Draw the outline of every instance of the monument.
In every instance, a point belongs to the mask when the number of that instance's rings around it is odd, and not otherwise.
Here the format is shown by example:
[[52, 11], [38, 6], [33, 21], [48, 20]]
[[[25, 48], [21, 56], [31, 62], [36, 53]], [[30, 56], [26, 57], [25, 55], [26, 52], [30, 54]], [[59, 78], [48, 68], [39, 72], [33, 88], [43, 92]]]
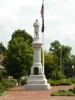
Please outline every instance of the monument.
[[36, 22], [33, 24], [34, 28], [34, 38], [32, 44], [34, 52], [33, 57], [33, 66], [31, 68], [31, 75], [30, 73], [26, 86], [25, 84], [25, 89], [28, 90], [45, 90], [50, 89], [50, 84], [47, 83], [47, 80], [44, 74], [44, 71], [42, 70], [44, 70], [42, 65], [41, 62], [41, 49], [42, 43], [39, 37], [39, 24], [37, 19]]

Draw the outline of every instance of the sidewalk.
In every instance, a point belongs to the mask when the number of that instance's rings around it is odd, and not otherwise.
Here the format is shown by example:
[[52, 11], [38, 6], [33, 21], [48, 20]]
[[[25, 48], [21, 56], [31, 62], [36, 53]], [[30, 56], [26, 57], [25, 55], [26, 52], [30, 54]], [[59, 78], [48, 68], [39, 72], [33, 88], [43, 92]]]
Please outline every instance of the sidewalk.
[[57, 90], [62, 89], [68, 89], [74, 87], [72, 86], [54, 86], [49, 90], [24, 90], [24, 86], [16, 86], [18, 87], [11, 88], [4, 96], [0, 96], [0, 100], [75, 100], [75, 96], [50, 96], [50, 93]]

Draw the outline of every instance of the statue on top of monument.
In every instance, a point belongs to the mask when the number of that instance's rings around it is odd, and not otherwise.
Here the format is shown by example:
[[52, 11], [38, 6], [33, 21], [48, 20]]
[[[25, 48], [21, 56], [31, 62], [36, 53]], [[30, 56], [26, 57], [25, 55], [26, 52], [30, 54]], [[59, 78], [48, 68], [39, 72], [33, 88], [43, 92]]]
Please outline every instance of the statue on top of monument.
[[34, 21], [33, 27], [34, 25], [34, 38], [39, 38], [39, 24], [37, 18], [35, 23]]

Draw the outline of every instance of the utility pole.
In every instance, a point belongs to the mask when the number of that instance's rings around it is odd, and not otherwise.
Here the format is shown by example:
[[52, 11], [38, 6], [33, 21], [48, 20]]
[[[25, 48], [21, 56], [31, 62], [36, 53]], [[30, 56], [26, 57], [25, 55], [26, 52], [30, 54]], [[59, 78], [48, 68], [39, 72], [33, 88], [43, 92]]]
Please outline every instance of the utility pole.
[[61, 73], [62, 63], [62, 48], [60, 46], [60, 71]]

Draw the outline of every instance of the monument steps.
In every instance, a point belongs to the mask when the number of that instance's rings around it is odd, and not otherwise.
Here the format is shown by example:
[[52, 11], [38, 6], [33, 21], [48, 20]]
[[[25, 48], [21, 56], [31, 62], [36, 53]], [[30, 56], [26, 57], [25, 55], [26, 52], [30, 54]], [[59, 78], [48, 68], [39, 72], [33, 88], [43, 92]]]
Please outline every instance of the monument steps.
[[25, 89], [28, 90], [49, 90], [51, 88], [50, 85], [51, 84], [27, 84], [26, 86], [25, 84]]

